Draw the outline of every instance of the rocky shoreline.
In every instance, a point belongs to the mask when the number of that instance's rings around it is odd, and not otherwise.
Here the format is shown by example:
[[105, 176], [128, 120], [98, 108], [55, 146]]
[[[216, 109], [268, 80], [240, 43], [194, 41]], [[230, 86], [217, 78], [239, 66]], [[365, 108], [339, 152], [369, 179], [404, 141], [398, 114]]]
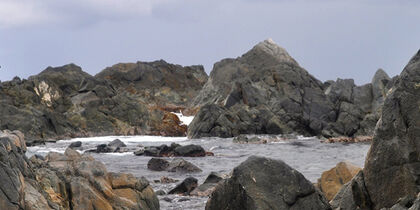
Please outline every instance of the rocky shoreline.
[[[72, 145], [63, 153], [51, 152], [44, 156], [26, 157], [27, 145], [43, 144], [47, 141], [84, 136], [129, 135], [185, 136], [191, 139], [210, 137], [234, 138], [232, 142], [240, 144], [269, 144], [285, 140], [275, 135], [318, 136], [325, 143], [347, 143], [372, 142], [363, 169], [347, 163], [340, 163], [329, 171], [324, 172], [316, 184], [311, 183], [299, 172], [281, 160], [268, 158], [261, 154], [249, 158], [234, 168], [230, 174], [211, 173], [200, 186], [193, 175], [187, 177], [167, 193], [189, 196], [209, 196], [205, 209], [411, 209], [420, 209], [420, 138], [420, 51], [412, 58], [399, 76], [391, 78], [382, 70], [378, 70], [369, 84], [358, 86], [350, 79], [321, 82], [307, 72], [283, 49], [270, 40], [265, 40], [240, 57], [233, 59], [225, 59], [215, 64], [209, 77], [201, 66], [182, 67], [161, 61], [118, 64], [107, 68], [95, 76], [90, 75], [74, 64], [54, 68], [50, 67], [39, 74], [23, 80], [16, 78], [11, 81], [1, 83], [0, 88], [0, 131], [0, 172], [3, 178], [0, 184], [0, 209], [160, 209], [157, 194], [163, 195], [167, 192], [155, 192], [146, 178], [123, 173], [108, 172], [104, 164], [94, 159], [89, 153], [120, 153], [129, 152], [137, 156], [151, 157], [146, 167], [152, 171], [163, 171], [190, 175], [203, 170], [181, 157], [204, 158], [215, 154], [197, 145], [181, 145], [177, 144], [143, 147], [131, 150], [119, 139], [81, 154], [73, 149], [83, 147], [80, 141]], [[183, 124], [174, 112], [196, 115], [189, 126]], [[159, 182], [174, 182], [170, 177], [162, 177]], [[167, 157], [177, 157], [168, 162]]]

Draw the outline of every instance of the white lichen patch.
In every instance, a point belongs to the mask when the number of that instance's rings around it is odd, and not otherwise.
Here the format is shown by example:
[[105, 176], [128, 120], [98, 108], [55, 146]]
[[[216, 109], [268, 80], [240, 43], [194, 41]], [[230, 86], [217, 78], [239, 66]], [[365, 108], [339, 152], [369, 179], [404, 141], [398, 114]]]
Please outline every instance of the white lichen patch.
[[52, 105], [53, 100], [55, 100], [59, 98], [60, 96], [58, 91], [54, 90], [44, 81], [41, 81], [38, 86], [34, 88], [35, 93], [40, 97], [41, 97], [41, 102], [48, 106], [49, 107], [53, 106]]

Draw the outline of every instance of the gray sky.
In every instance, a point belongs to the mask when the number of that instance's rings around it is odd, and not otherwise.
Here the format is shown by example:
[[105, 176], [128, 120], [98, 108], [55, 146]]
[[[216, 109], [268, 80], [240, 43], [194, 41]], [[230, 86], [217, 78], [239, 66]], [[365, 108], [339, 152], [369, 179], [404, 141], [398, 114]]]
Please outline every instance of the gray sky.
[[420, 1], [411, 0], [246, 0], [63, 0], [0, 0], [0, 81], [9, 80], [16, 75], [24, 78], [40, 72], [48, 66], [58, 66], [70, 63], [78, 64], [86, 71], [94, 75], [106, 67], [121, 62], [150, 61], [161, 59], [183, 65], [203, 64], [209, 73], [214, 63], [226, 57], [238, 57], [260, 41], [271, 38], [284, 48], [308, 71], [322, 81], [339, 78], [354, 78], [357, 84], [369, 83], [376, 69], [383, 68], [391, 76], [399, 74], [410, 58], [420, 47]]

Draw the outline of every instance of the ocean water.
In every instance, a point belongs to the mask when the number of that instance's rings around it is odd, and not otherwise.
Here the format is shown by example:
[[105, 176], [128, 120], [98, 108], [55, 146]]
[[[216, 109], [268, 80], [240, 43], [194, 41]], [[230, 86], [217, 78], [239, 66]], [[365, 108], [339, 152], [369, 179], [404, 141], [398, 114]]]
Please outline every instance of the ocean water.
[[[117, 138], [123, 141], [131, 150], [135, 150], [143, 146], [157, 146], [163, 144], [169, 145], [173, 142], [183, 145], [192, 144], [200, 145], [207, 151], [213, 152], [215, 156], [188, 158], [184, 158], [197, 166], [203, 170], [201, 173], [185, 174], [151, 171], [147, 169], [147, 163], [152, 157], [136, 156], [131, 152], [122, 153], [90, 154], [96, 159], [103, 162], [107, 167], [108, 171], [130, 173], [138, 177], [145, 176], [150, 182], [155, 191], [162, 189], [167, 192], [174, 187], [178, 183], [168, 184], [155, 183], [154, 180], [159, 180], [163, 175], [181, 181], [189, 176], [197, 178], [200, 184], [204, 181], [208, 174], [213, 171], [225, 174], [230, 173], [233, 168], [245, 160], [250, 156], [255, 155], [268, 157], [282, 160], [303, 174], [306, 178], [312, 182], [316, 182], [323, 172], [333, 167], [340, 161], [348, 161], [363, 168], [366, 154], [371, 144], [366, 143], [358, 143], [348, 144], [342, 143], [326, 144], [315, 138], [307, 138], [299, 137], [266, 144], [241, 144], [233, 143], [231, 138], [206, 138], [189, 140], [185, 137], [134, 136], [107, 136], [105, 137], [79, 138], [67, 140], [63, 140], [53, 143], [28, 148], [27, 156], [31, 156], [35, 154], [45, 155], [51, 151], [63, 153], [70, 143], [77, 141], [82, 141], [82, 148], [79, 152], [84, 152], [90, 149], [96, 148], [97, 144], [108, 143]], [[186, 197], [174, 195], [166, 195], [164, 196], [159, 196], [161, 209], [204, 209], [208, 197]], [[188, 200], [184, 202], [182, 198], [187, 198]], [[169, 160], [173, 158], [164, 158]], [[173, 200], [170, 202], [164, 200]]]

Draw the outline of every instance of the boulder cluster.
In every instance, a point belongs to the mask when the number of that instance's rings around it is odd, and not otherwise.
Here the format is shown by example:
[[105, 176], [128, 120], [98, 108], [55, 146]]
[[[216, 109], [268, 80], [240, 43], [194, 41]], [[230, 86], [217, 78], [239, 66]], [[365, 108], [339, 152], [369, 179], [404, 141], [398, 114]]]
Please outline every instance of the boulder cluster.
[[90, 156], [86, 154], [82, 155], [68, 147], [64, 154], [50, 152], [46, 157], [34, 156], [30, 159], [25, 156], [26, 146], [22, 133], [17, 131], [4, 131], [0, 133], [0, 172], [1, 176], [0, 187], [0, 209], [17, 210], [39, 210], [58, 209], [62, 210], [71, 209], [99, 209], [103, 210], [122, 209], [134, 209], [143, 210], [159, 209], [159, 202], [153, 190], [145, 178], [137, 178], [130, 174], [108, 172], [103, 164], [95, 160]]

